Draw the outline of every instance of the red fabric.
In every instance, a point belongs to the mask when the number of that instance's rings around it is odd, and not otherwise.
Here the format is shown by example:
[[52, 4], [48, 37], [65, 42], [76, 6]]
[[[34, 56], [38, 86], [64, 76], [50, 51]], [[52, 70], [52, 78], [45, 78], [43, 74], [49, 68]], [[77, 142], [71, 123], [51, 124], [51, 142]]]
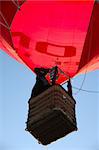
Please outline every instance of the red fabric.
[[79, 67], [78, 71], [79, 70], [83, 67], [88, 63], [94, 59], [94, 63], [95, 61], [94, 57], [95, 59], [96, 57], [96, 61], [98, 56], [99, 58], [99, 2], [95, 2], [93, 9], [92, 15], [90, 21], [89, 27], [87, 33], [84, 45], [82, 54], [79, 66]]
[[[11, 42], [10, 38], [12, 39], [14, 45], [13, 50], [15, 50], [17, 54], [25, 63], [32, 71], [36, 67], [44, 67], [48, 68], [57, 65], [60, 69], [71, 77], [75, 75], [80, 73], [82, 68], [87, 64], [93, 59], [94, 64], [96, 63], [97, 59], [94, 59], [95, 57], [99, 55], [99, 44], [98, 39], [94, 40], [99, 34], [99, 28], [98, 30], [99, 22], [97, 20], [99, 16], [99, 4], [97, 3], [94, 4], [94, 0], [84, 1], [29, 1], [24, 2], [19, 11], [17, 11], [12, 23], [9, 21], [11, 25], [11, 34], [12, 36], [8, 38], [8, 42], [5, 36], [5, 30], [2, 30], [3, 33], [2, 36], [11, 46]], [[86, 57], [88, 51], [87, 49], [90, 39], [90, 31], [94, 32], [92, 46], [95, 49], [93, 53], [93, 48], [90, 50], [91, 52], [90, 56]], [[66, 80], [66, 75], [61, 74], [58, 80], [58, 84]], [[13, 12], [15, 15], [15, 10], [13, 5]], [[10, 6], [5, 8], [8, 10]], [[96, 68], [92, 67], [92, 71]], [[13, 18], [13, 14], [10, 16]], [[91, 63], [87, 68], [90, 67]], [[90, 21], [90, 26], [88, 25]], [[92, 9], [93, 9], [93, 13], [92, 14]], [[93, 14], [93, 17], [90, 15]], [[93, 23], [94, 18], [95, 22]], [[3, 5], [3, 9], [5, 9], [4, 7]], [[88, 29], [89, 26], [89, 31]], [[12, 52], [11, 53], [13, 56]]]
[[[0, 12], [0, 48], [3, 50], [9, 55], [18, 61], [22, 63], [24, 62], [19, 58], [18, 54], [16, 54], [16, 50], [15, 52], [14, 47], [12, 39], [11, 28], [11, 24], [13, 20], [17, 10], [21, 7], [21, 6], [24, 1], [25, 0], [20, 0], [22, 1], [0, 1], [0, 9], [1, 7]], [[18, 6], [19, 8], [17, 8]]]

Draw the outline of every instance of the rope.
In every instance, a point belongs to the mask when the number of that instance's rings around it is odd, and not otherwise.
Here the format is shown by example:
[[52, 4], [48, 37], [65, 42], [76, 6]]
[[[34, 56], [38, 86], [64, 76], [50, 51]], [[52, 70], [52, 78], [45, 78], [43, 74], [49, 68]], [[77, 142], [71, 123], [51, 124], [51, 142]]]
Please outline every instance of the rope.
[[[0, 14], [3, 19], [5, 23], [6, 28], [9, 30], [10, 30], [10, 27], [6, 19], [3, 15], [1, 11], [0, 10]], [[3, 23], [3, 25], [4, 25], [4, 24]]]
[[[68, 80], [70, 77], [68, 73], [64, 73], [58, 66], [58, 68], [60, 72], [61, 73], [65, 75]], [[61, 85], [65, 84], [67, 81], [61, 84]]]
[[81, 91], [85, 81], [86, 77], [87, 69], [86, 72], [85, 72], [83, 80], [79, 89], [78, 87], [78, 91], [75, 93], [73, 94], [76, 95]]
[[[81, 91], [91, 93], [99, 93], [99, 91], [89, 90], [84, 89], [80, 89]], [[78, 89], [79, 91], [79, 88], [74, 86], [73, 87], [74, 89]]]
[[[80, 91], [79, 92], [81, 91], [91, 93], [99, 93], [99, 91], [96, 91], [92, 90], [82, 89], [86, 76], [85, 75], [81, 86], [80, 87], [80, 88], [73, 86], [73, 88], [79, 90], [76, 92]], [[69, 80], [70, 77], [65, 73], [58, 67], [58, 68]], [[64, 85], [67, 81], [63, 83], [60, 85]], [[74, 95], [76, 95], [75, 92]], [[78, 93], [77, 92], [77, 94], [78, 94]]]
[[8, 26], [7, 26], [3, 23], [0, 21], [0, 24], [9, 30]]
[[[91, 93], [99, 93], [99, 91], [90, 90], [84, 89], [82, 89], [86, 76], [85, 75], [81, 86], [80, 87], [80, 88], [73, 86], [73, 88], [79, 90], [76, 92], [81, 91]], [[65, 73], [58, 67], [58, 68], [61, 72], [62, 73], [69, 79], [70, 77]], [[63, 83], [60, 85], [64, 85], [67, 81]], [[75, 92], [74, 95], [76, 95]], [[77, 92], [77, 94], [78, 94], [78, 93]]]
[[13, 3], [17, 8], [18, 9], [20, 10], [20, 6], [18, 5], [18, 1], [15, 2], [14, 0], [11, 0]]
[[[90, 90], [86, 89], [82, 89], [80, 86], [80, 88], [73, 86], [72, 88], [76, 89], [80, 91], [91, 93], [99, 93], [99, 91]], [[64, 74], [68, 79], [69, 77], [69, 76], [63, 72], [59, 67], [59, 70], [63, 73], [64, 73]], [[84, 77], [82, 84], [83, 85], [84, 84], [85, 76]], [[60, 85], [64, 85], [67, 81], [63, 83]], [[74, 94], [75, 96], [75, 93]]]

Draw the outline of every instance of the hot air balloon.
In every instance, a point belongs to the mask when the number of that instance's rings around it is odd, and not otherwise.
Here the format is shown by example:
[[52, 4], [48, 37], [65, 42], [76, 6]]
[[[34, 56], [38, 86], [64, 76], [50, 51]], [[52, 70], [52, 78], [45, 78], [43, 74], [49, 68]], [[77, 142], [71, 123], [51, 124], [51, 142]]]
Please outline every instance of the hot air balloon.
[[[75, 105], [76, 103], [72, 95], [71, 84], [70, 79], [82, 73], [86, 73], [94, 70], [99, 69], [99, 42], [98, 38], [99, 34], [99, 2], [92, 0], [86, 0], [82, 1], [78, 0], [71, 1], [65, 0], [67, 1], [44, 1], [14, 0], [16, 1], [11, 0], [9, 1], [0, 1], [1, 10], [0, 11], [0, 48], [13, 58], [22, 63], [28, 67], [37, 74], [38, 71], [44, 74], [43, 78], [43, 82], [47, 85], [45, 89], [43, 88], [38, 91], [36, 85], [36, 95], [32, 91], [32, 95], [29, 101], [29, 111], [27, 125], [27, 130], [36, 138], [43, 144], [46, 145], [60, 138], [77, 129], [75, 114]], [[60, 85], [68, 81], [68, 90], [70, 91], [65, 91]], [[64, 106], [66, 102], [67, 106]], [[46, 109], [46, 115], [44, 110]], [[57, 129], [59, 131], [57, 134]], [[67, 124], [67, 128], [65, 127]]]

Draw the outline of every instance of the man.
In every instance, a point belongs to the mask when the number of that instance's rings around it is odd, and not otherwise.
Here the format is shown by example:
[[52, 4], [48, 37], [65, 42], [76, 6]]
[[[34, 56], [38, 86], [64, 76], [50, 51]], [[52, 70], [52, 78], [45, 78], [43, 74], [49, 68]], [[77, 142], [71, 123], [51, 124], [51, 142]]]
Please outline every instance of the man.
[[31, 98], [36, 96], [43, 92], [45, 90], [50, 87], [50, 85], [48, 81], [45, 76], [46, 76], [46, 75], [49, 71], [51, 69], [39, 68], [35, 68], [34, 71], [35, 72], [37, 76], [36, 77], [36, 82], [32, 90], [31, 97]]
[[[58, 72], [58, 67], [56, 66], [51, 69], [39, 68], [35, 68], [34, 71], [36, 74], [36, 82], [32, 90], [31, 96], [30, 100], [33, 96], [34, 97], [38, 95], [50, 87], [50, 86], [55, 85], [57, 77], [59, 76], [57, 76]], [[50, 84], [48, 81], [45, 76], [47, 75], [48, 72], [50, 75]]]
[[67, 82], [68, 93], [72, 98], [72, 87], [71, 82], [69, 77], [69, 80]]

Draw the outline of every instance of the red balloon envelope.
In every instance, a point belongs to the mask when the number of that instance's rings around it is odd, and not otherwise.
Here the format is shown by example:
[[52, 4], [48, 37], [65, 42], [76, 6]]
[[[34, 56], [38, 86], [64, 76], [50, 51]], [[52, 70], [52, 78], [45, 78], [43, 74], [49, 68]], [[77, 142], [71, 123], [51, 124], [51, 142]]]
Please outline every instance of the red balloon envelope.
[[[0, 26], [1, 26], [0, 47], [10, 55], [18, 61], [25, 63], [32, 71], [36, 67], [41, 67], [50, 68], [57, 65], [60, 69], [71, 77], [75, 76], [75, 75], [97, 69], [99, 68], [99, 27], [99, 3], [93, 0], [75, 1], [27, 1], [20, 1], [1, 1]], [[61, 74], [58, 80], [58, 83], [61, 83], [66, 80], [66, 75]]]

